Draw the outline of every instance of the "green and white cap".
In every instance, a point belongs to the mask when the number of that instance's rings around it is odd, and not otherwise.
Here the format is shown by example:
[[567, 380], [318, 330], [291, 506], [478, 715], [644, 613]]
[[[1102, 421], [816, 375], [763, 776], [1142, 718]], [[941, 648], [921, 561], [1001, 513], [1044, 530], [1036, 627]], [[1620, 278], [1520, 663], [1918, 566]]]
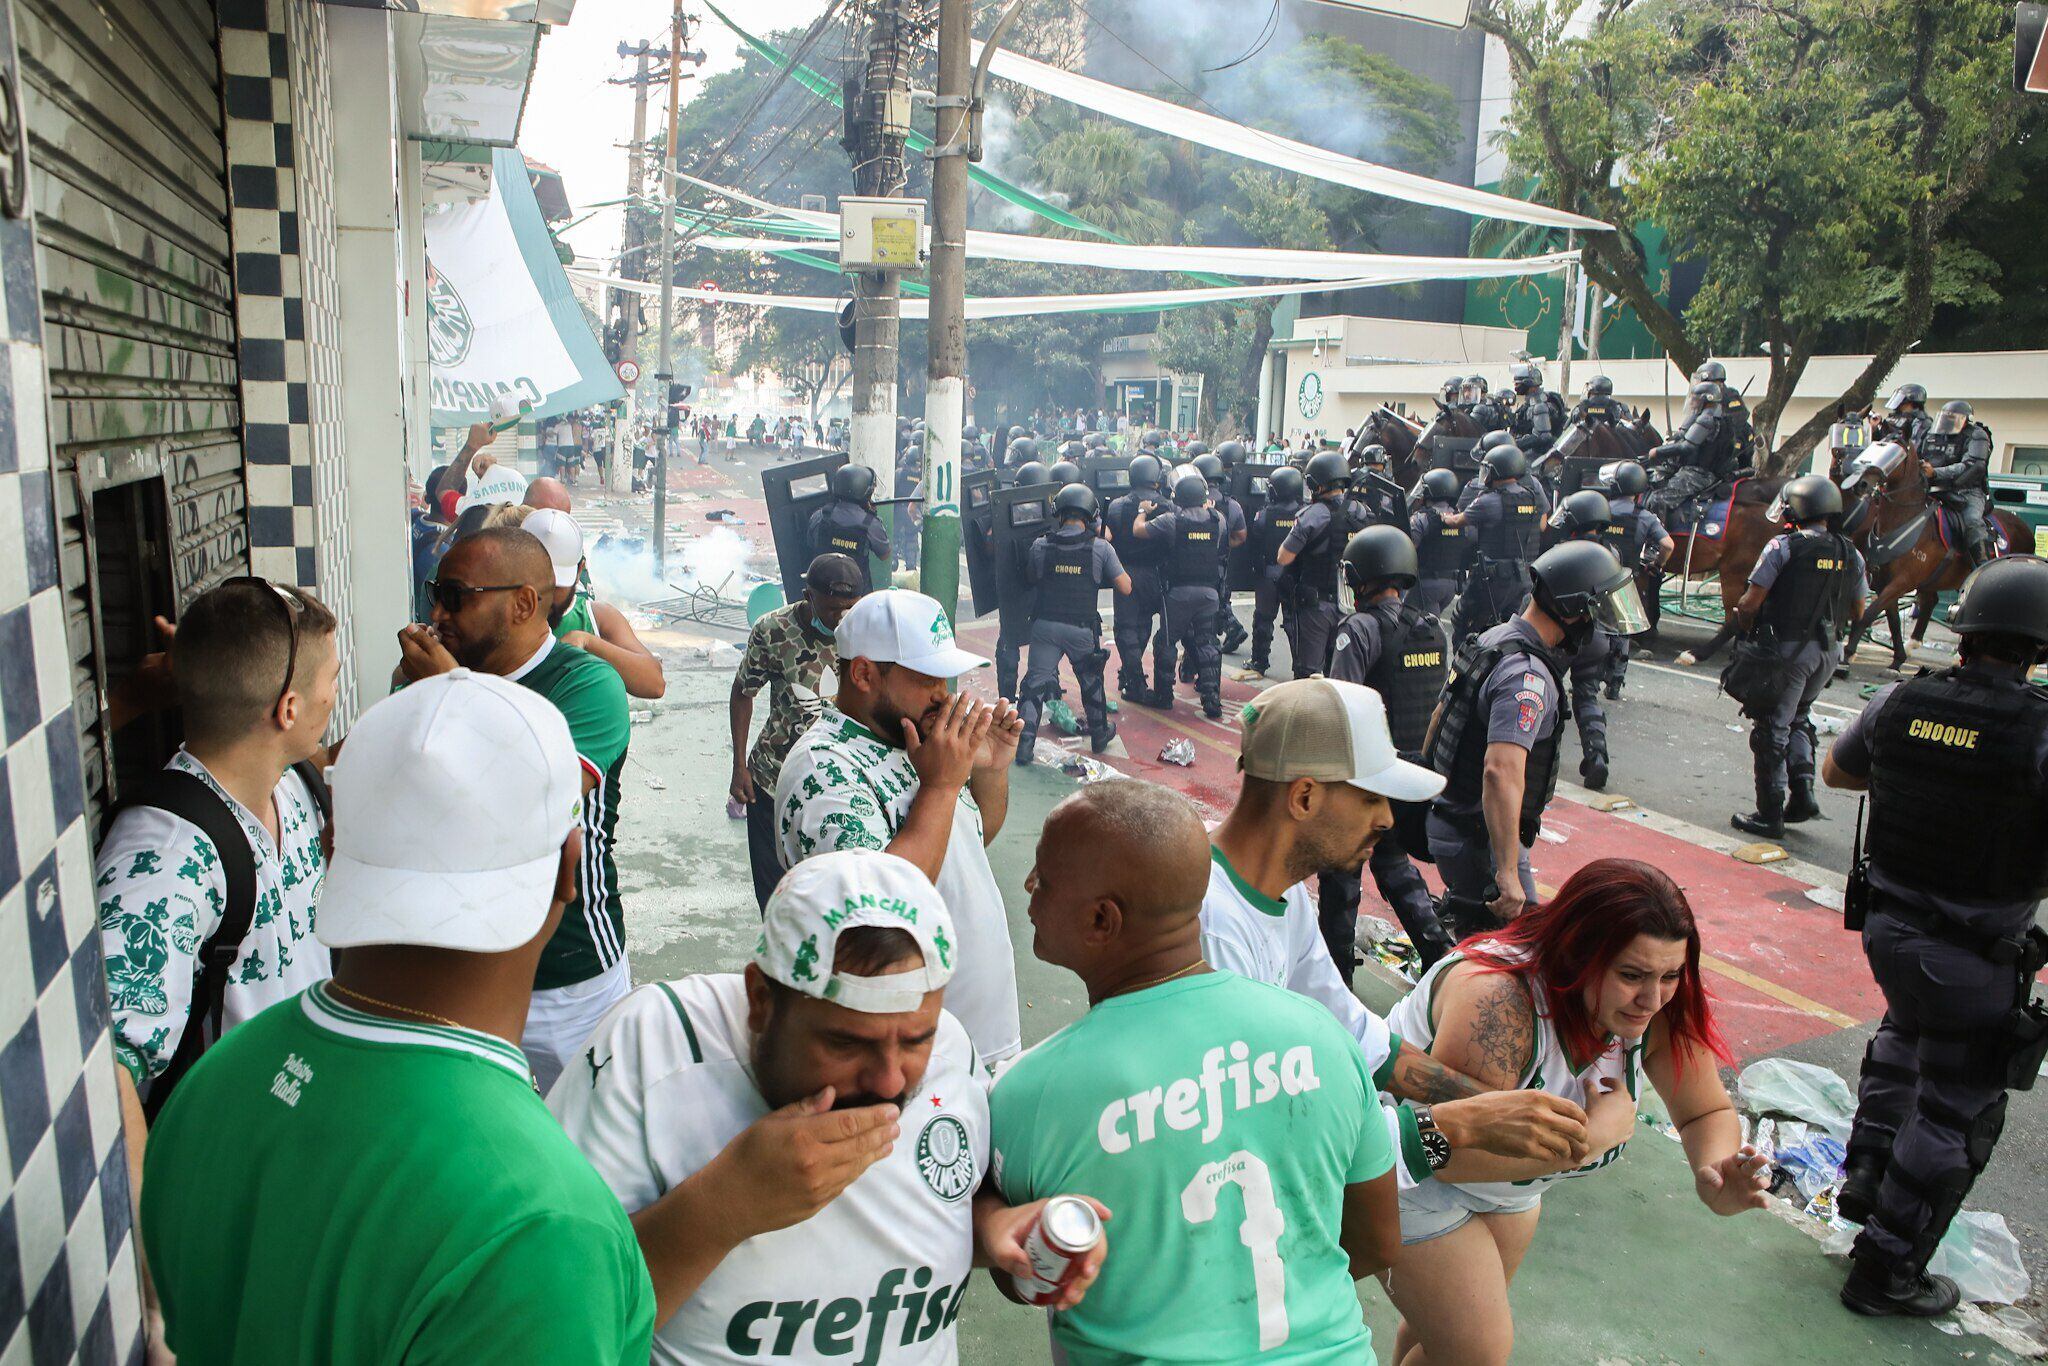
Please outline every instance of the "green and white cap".
[[[927, 993], [943, 988], [953, 975], [958, 952], [953, 922], [935, 887], [918, 867], [897, 855], [872, 850], [846, 850], [818, 855], [799, 864], [784, 876], [767, 903], [753, 961], [767, 977], [798, 992], [864, 1013], [895, 1014], [917, 1010]], [[924, 961], [920, 969], [865, 978], [834, 971], [838, 938], [844, 931], [863, 926], [902, 929], [914, 937]]]

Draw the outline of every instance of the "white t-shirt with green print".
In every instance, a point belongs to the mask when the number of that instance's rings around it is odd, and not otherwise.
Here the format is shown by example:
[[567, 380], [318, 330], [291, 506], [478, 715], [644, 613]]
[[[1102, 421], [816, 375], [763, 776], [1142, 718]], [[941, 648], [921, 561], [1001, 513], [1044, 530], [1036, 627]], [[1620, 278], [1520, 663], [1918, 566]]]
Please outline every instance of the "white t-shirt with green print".
[[[199, 948], [215, 930], [225, 909], [226, 879], [212, 842], [193, 824], [158, 808], [132, 807], [118, 815], [100, 845], [96, 866], [98, 912], [117, 1056], [139, 1085], [164, 1071], [177, 1049], [191, 1009]], [[223, 797], [248, 836], [256, 867], [256, 898], [251, 924], [229, 974], [223, 1003], [223, 1031], [331, 975], [330, 952], [314, 938], [314, 915], [325, 870], [319, 809], [301, 777], [288, 769], [273, 792], [281, 839], [274, 843], [255, 814], [228, 795], [199, 761], [182, 748], [166, 766], [199, 777]]]
[[[920, 782], [903, 748], [883, 744], [868, 729], [828, 704], [819, 718], [799, 736], [783, 762], [775, 792], [779, 846], [785, 868], [814, 855], [849, 848], [883, 849], [898, 835]], [[946, 856], [935, 884], [954, 921], [959, 943], [958, 965], [946, 991], [946, 1007], [964, 1025], [982, 1062], [992, 1067], [1020, 1051], [1021, 1035], [1015, 960], [1004, 903], [985, 850], [980, 810], [964, 787], [955, 809]]]

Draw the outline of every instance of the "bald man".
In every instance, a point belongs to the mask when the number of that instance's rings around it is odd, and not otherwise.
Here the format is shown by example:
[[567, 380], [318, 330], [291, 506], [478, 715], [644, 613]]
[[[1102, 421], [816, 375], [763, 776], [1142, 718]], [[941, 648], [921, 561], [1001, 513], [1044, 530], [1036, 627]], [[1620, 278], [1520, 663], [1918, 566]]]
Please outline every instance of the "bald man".
[[1353, 1282], [1389, 1266], [1399, 1247], [1393, 1150], [1362, 1052], [1325, 1007], [1279, 988], [1211, 969], [1202, 956], [1200, 912], [1208, 877], [1208, 839], [1193, 806], [1169, 790], [1134, 779], [1093, 784], [1057, 806], [1044, 824], [1028, 886], [1036, 956], [1075, 973], [1088, 991], [1089, 1013], [1018, 1060], [1000, 1079], [991, 1097], [993, 1173], [1009, 1203], [1065, 1191], [1086, 1191], [1112, 1210], [1118, 1236], [1086, 1301], [1053, 1317], [1054, 1344], [1071, 1360], [1136, 1359], [1237, 1362], [1283, 1352], [1297, 1359], [1371, 1361], [1372, 1350]]
[[[402, 676], [413, 681], [460, 667], [500, 676], [538, 692], [558, 707], [568, 724], [583, 771], [584, 856], [577, 866], [577, 893], [541, 956], [522, 1044], [544, 1092], [610, 1007], [631, 987], [613, 845], [630, 731], [628, 695], [615, 668], [553, 635], [549, 619], [556, 578], [548, 551], [536, 537], [519, 527], [495, 527], [476, 532], [451, 546], [429, 585], [433, 626], [411, 625], [400, 631]], [[473, 818], [488, 822], [492, 813], [480, 810]]]
[[559, 479], [549, 476], [543, 476], [530, 481], [522, 501], [526, 506], [537, 509], [551, 509], [567, 513], [571, 511], [571, 497], [568, 487]]

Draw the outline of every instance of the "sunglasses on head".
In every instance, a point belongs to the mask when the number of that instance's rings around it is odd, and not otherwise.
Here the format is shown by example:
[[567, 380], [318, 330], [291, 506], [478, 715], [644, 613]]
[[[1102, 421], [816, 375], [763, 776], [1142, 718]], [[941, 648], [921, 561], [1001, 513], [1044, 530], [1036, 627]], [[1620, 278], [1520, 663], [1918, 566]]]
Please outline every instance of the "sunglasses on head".
[[230, 579], [228, 583], [246, 583], [264, 590], [260, 596], [277, 604], [278, 610], [284, 614], [288, 632], [288, 650], [282, 685], [272, 705], [273, 712], [291, 690], [296, 670], [296, 657], [299, 644], [298, 620], [305, 602], [297, 590], [261, 577], [250, 575]]
[[507, 591], [515, 591], [527, 585], [520, 584], [472, 586], [453, 581], [445, 581], [438, 578], [428, 581], [425, 585], [430, 601], [451, 615], [459, 613], [469, 598], [479, 594]]

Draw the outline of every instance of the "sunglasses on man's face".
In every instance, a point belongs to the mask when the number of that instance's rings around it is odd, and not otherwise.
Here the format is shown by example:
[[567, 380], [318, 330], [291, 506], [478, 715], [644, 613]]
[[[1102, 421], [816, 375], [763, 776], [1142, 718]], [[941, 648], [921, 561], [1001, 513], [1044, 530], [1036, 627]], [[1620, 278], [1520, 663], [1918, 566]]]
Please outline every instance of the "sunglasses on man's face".
[[449, 615], [459, 614], [468, 601], [476, 595], [496, 592], [515, 591], [527, 585], [502, 585], [472, 586], [436, 578], [427, 582], [425, 586], [431, 601]]

